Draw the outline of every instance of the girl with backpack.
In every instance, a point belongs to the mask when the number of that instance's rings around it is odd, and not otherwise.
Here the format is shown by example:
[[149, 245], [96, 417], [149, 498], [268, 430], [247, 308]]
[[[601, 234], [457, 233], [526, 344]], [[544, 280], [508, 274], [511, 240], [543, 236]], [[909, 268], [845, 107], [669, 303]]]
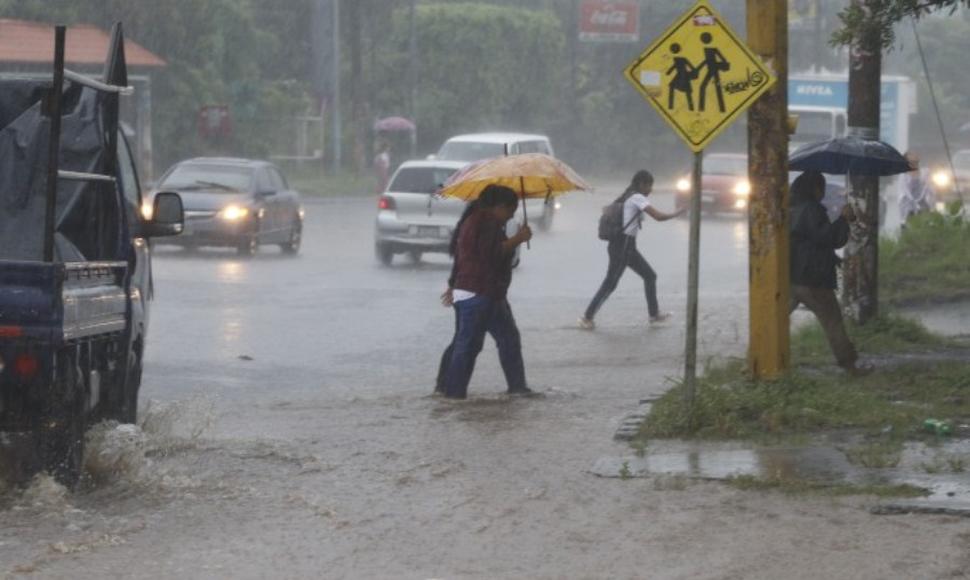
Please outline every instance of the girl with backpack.
[[647, 214], [657, 221], [665, 221], [686, 213], [686, 208], [674, 213], [665, 213], [652, 206], [647, 198], [651, 194], [654, 179], [651, 173], [641, 169], [635, 175], [626, 191], [604, 210], [604, 215], [600, 225], [600, 238], [607, 238], [609, 262], [606, 277], [579, 322], [581, 328], [591, 330], [595, 328], [594, 318], [599, 309], [614, 290], [626, 268], [630, 268], [643, 279], [650, 323], [666, 320], [670, 314], [659, 310], [656, 289], [656, 274], [636, 247], [636, 238], [642, 226], [643, 215]]

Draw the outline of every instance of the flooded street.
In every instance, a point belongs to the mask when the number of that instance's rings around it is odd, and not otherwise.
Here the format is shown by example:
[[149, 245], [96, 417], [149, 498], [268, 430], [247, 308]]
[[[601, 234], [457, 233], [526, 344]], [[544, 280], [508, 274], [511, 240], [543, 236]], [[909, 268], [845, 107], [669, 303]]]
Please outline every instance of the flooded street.
[[[602, 187], [601, 193], [568, 195], [551, 231], [537, 234], [514, 276], [510, 298], [522, 334], [527, 376], [538, 397], [508, 399], [493, 342], [486, 341], [465, 403], [430, 398], [438, 361], [453, 332], [453, 313], [438, 304], [451, 264], [442, 256], [427, 256], [417, 266], [401, 255], [389, 269], [379, 265], [373, 254], [374, 199], [340, 198], [308, 202], [303, 250], [295, 259], [265, 247], [254, 260], [239, 259], [234, 252], [161, 249], [154, 262], [156, 300], [145, 362], [140, 427], [96, 432], [87, 461], [94, 480], [73, 494], [43, 479], [24, 489], [0, 491], [0, 578], [654, 578], [713, 579], [840, 578], [961, 578], [970, 576], [970, 521], [944, 516], [872, 516], [867, 511], [871, 498], [807, 498], [739, 491], [715, 483], [658, 479], [601, 479], [590, 472], [599, 456], [629, 454], [629, 446], [612, 441], [614, 430], [640, 399], [662, 393], [682, 371], [688, 221], [648, 222], [638, 245], [657, 272], [661, 307], [674, 313], [669, 322], [649, 327], [640, 279], [628, 272], [597, 318], [596, 332], [580, 331], [575, 323], [607, 270], [605, 243], [596, 239], [597, 217], [617, 187]], [[726, 216], [705, 220], [702, 236], [700, 360], [745, 353], [747, 327], [747, 227], [742, 219]], [[655, 202], [663, 210], [673, 209], [673, 197], [660, 192]]]

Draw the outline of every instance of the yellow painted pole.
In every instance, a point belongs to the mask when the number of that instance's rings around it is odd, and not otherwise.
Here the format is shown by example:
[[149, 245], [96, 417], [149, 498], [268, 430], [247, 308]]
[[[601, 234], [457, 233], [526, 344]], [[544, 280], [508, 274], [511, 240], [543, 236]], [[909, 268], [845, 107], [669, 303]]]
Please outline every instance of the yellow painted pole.
[[787, 0], [747, 0], [747, 20], [748, 44], [755, 54], [760, 56], [777, 77], [777, 84], [749, 108], [749, 177], [751, 184], [749, 203], [749, 316], [750, 323], [749, 368], [755, 378], [773, 379], [785, 374], [790, 367], [789, 314], [790, 287], [789, 276], [789, 219], [787, 158], [788, 154], [787, 70], [788, 52], [787, 25]]

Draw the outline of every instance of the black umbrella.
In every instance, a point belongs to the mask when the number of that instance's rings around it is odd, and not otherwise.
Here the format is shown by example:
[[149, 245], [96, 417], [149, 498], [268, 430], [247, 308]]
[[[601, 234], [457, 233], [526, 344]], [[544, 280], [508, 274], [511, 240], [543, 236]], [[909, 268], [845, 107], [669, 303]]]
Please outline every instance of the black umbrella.
[[865, 139], [849, 136], [804, 145], [791, 154], [789, 161], [789, 170], [800, 171], [818, 171], [825, 174], [842, 175], [888, 176], [907, 172], [912, 169], [905, 157], [892, 146], [882, 141]]

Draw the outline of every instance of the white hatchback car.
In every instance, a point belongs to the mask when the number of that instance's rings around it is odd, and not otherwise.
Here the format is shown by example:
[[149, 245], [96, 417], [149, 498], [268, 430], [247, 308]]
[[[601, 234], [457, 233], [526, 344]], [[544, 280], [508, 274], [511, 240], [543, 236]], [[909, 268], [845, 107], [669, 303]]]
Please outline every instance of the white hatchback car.
[[428, 160], [424, 161], [407, 161], [398, 168], [390, 180], [386, 191], [378, 200], [378, 213], [375, 226], [375, 250], [378, 260], [385, 265], [390, 265], [395, 254], [408, 253], [416, 263], [425, 252], [447, 253], [452, 232], [465, 207], [465, 202], [455, 199], [438, 197], [434, 194], [449, 177], [468, 163], [463, 161], [450, 161]]
[[[550, 141], [547, 136], [535, 134], [494, 132], [458, 135], [445, 141], [436, 155], [429, 157], [439, 161], [460, 161], [469, 163], [493, 157], [531, 153], [540, 153], [555, 157]], [[559, 206], [558, 199], [528, 199], [525, 203], [530, 223], [536, 223], [540, 229], [547, 230], [551, 227], [554, 215]], [[521, 210], [516, 217], [522, 222]]]

